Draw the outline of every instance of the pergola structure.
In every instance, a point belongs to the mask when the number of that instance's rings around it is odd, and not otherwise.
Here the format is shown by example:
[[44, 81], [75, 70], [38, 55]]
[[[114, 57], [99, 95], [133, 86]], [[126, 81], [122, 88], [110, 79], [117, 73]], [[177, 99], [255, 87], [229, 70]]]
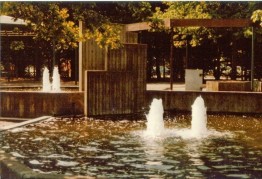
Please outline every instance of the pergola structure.
[[[251, 89], [253, 89], [254, 73], [254, 47], [255, 39], [254, 28], [256, 27], [254, 23], [249, 19], [164, 19], [163, 22], [164, 22], [164, 26], [165, 28], [170, 30], [170, 34], [171, 38], [170, 41], [173, 42], [173, 28], [178, 27], [203, 27], [212, 28], [216, 27], [216, 28], [237, 27], [252, 27], [252, 37], [251, 58]], [[140, 22], [142, 23], [135, 23], [126, 25], [126, 31], [140, 31], [152, 29], [150, 23], [144, 22]], [[170, 64], [171, 68], [173, 65], [173, 60], [174, 56], [173, 49], [174, 48], [173, 43], [171, 43], [170, 48]], [[173, 87], [173, 68], [172, 68], [170, 70], [170, 88], [172, 91]]]
[[[13, 41], [19, 41], [21, 40], [26, 41], [30, 44], [32, 40], [35, 35], [35, 33], [34, 33], [28, 29], [27, 24], [24, 20], [20, 19], [16, 19], [12, 17], [3, 15], [1, 15], [0, 18], [0, 37], [1, 61], [8, 61], [8, 66], [3, 73], [7, 73], [8, 79], [9, 81], [11, 76], [11, 71], [15, 71], [15, 69], [10, 67], [10, 60], [8, 56], [12, 55], [13, 52], [10, 51], [10, 43]], [[35, 75], [36, 71], [33, 72], [28, 71], [33, 74], [30, 75]], [[36, 59], [35, 57], [34, 59], [31, 60], [35, 61], [30, 63], [35, 63]], [[16, 69], [17, 74], [18, 73], [18, 69]], [[7, 58], [8, 60], [5, 59]]]
[[0, 18], [0, 33], [1, 37], [13, 37], [17, 36], [22, 37], [30, 37], [35, 36], [35, 34], [31, 32], [27, 31], [22, 31], [22, 30], [14, 32], [14, 27], [20, 27], [18, 28], [23, 29], [25, 28], [27, 24], [24, 20], [20, 19], [14, 20], [14, 18], [9, 16], [1, 15]]

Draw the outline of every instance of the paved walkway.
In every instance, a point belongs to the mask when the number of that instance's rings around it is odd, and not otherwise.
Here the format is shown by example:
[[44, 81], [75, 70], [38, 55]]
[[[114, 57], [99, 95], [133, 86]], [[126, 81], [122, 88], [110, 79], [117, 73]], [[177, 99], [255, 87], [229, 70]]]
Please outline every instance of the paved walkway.
[[[170, 91], [170, 83], [166, 82], [167, 83], [148, 83], [147, 86], [147, 90], [162, 90], [160, 91], [165, 90]], [[173, 83], [173, 91], [184, 91], [185, 89], [185, 84], [183, 83]]]
[[[40, 81], [29, 80], [19, 79], [14, 79], [9, 82], [6, 79], [0, 78], [0, 88], [11, 87], [38, 87], [38, 88], [42, 87], [42, 82]], [[168, 82], [161, 82], [159, 83], [148, 83], [147, 86], [147, 90], [170, 90], [170, 83]], [[75, 81], [61, 81], [61, 87], [78, 87], [78, 84], [75, 84]], [[185, 90], [185, 84], [183, 83], [173, 83], [173, 91], [181, 91]]]
[[[37, 81], [28, 79], [14, 79], [9, 82], [4, 78], [0, 78], [0, 87], [4, 87], [8, 86], [13, 87], [40, 87], [42, 86], [42, 82], [41, 81]], [[62, 86], [66, 87], [69, 86], [73, 87], [77, 87], [78, 85], [75, 84], [75, 81], [61, 81], [61, 86], [64, 87]]]
[[9, 126], [11, 126], [18, 123], [18, 122], [7, 121], [3, 119], [4, 120], [0, 119], [0, 130], [1, 132], [1, 128], [5, 128]]

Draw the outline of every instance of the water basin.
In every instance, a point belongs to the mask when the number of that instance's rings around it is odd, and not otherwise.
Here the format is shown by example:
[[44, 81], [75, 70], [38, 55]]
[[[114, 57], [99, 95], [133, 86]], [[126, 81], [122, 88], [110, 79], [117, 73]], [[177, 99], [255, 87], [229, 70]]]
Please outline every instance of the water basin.
[[262, 133], [262, 116], [211, 115], [207, 115], [207, 129], [208, 135], [199, 138], [188, 134], [191, 130], [191, 114], [179, 114], [165, 113], [164, 118], [164, 128], [160, 135], [155, 136], [147, 135], [147, 123], [145, 115], [131, 116], [117, 116], [90, 118], [80, 118], [76, 119], [68, 118], [52, 118], [46, 121], [30, 125], [26, 127], [13, 130], [1, 133], [0, 145], [2, 149], [16, 157], [22, 162], [34, 170], [43, 173], [59, 173], [69, 175], [82, 175], [98, 177], [113, 178], [189, 178], [262, 178], [262, 141], [261, 137]]

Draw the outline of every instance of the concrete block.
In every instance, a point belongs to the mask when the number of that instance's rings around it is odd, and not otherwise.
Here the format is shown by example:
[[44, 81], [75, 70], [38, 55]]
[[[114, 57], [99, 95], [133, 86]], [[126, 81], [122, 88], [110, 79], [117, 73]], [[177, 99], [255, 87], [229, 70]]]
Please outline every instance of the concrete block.
[[203, 79], [203, 70], [197, 69], [186, 69], [185, 76], [185, 90], [190, 90], [201, 91]]

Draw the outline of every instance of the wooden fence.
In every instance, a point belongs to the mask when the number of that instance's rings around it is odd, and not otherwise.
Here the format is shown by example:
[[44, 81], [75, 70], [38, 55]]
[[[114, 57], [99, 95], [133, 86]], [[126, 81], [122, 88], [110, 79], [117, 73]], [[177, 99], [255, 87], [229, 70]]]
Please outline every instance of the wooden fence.
[[89, 116], [95, 115], [116, 114], [121, 114], [134, 113], [140, 111], [144, 105], [145, 100], [146, 82], [146, 70], [147, 46], [142, 44], [124, 44], [124, 47], [116, 50], [109, 50], [107, 58], [108, 62], [107, 65], [106, 70], [86, 70], [85, 79], [85, 106], [85, 114]]

